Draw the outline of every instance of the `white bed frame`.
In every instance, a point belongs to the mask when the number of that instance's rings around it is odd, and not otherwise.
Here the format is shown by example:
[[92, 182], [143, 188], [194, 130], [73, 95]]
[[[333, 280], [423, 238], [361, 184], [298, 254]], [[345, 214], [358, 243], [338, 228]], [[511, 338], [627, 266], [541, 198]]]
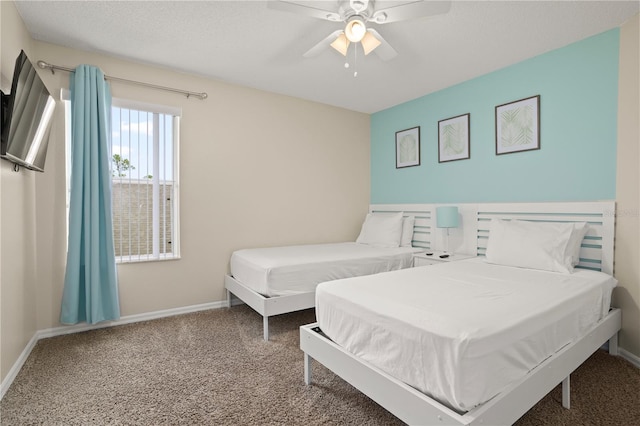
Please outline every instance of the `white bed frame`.
[[[621, 327], [621, 310], [612, 308], [608, 315], [588, 332], [583, 338], [564, 347], [507, 389], [487, 402], [462, 415], [351, 354], [322, 334], [317, 323], [302, 326], [300, 330], [300, 346], [304, 353], [304, 378], [307, 385], [311, 384], [311, 362], [314, 358], [406, 423], [411, 424], [452, 425], [497, 425], [512, 424], [523, 415], [558, 384], [562, 382], [562, 403], [565, 408], [570, 408], [570, 374], [598, 349], [608, 341], [610, 354], [617, 355], [618, 347], [617, 334]], [[579, 267], [594, 269], [613, 274], [613, 248], [615, 212], [615, 201], [582, 203], [540, 203], [484, 204], [477, 205], [477, 216], [478, 254], [482, 255], [485, 249], [489, 222], [492, 217], [545, 221], [587, 221], [591, 227], [582, 245]]]
[[[315, 307], [315, 291], [287, 296], [267, 297], [256, 292], [237, 280], [228, 273], [225, 277], [225, 286], [227, 293], [227, 305], [231, 308], [232, 294], [263, 316], [263, 340], [269, 340], [269, 317], [277, 315]], [[414, 234], [412, 240], [412, 246], [426, 249], [431, 249], [431, 244], [434, 224], [435, 212], [434, 205], [428, 204], [390, 204], [386, 205], [370, 205], [369, 212], [375, 213], [389, 213], [404, 212], [404, 216], [414, 216], [416, 220], [414, 226]]]

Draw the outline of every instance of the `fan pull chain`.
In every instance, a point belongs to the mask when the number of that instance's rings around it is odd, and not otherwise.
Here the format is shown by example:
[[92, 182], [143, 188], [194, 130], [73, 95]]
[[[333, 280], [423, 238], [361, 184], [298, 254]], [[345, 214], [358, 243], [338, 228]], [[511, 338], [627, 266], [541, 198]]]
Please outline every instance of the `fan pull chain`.
[[356, 78], [358, 74], [357, 69], [357, 43], [354, 43], [354, 75], [353, 73], [354, 78]]
[[[353, 77], [356, 78], [358, 74], [357, 69], [357, 44], [354, 44], [354, 72]], [[350, 65], [348, 61], [346, 61], [344, 65], [345, 69], [349, 69], [350, 67]]]

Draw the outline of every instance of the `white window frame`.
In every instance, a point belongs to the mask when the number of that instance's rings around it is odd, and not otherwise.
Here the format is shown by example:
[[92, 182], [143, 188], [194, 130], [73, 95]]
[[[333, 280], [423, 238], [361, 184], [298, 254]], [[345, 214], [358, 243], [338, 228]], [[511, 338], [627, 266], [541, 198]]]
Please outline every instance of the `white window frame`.
[[[169, 115], [173, 116], [173, 168], [172, 172], [173, 178], [173, 198], [171, 246], [171, 254], [160, 253], [159, 247], [160, 239], [159, 202], [153, 202], [153, 230], [152, 253], [145, 255], [134, 255], [116, 256], [116, 263], [134, 263], [154, 261], [173, 260], [180, 259], [180, 156], [180, 122], [182, 113], [181, 109], [162, 105], [152, 104], [117, 98], [112, 98], [112, 107]], [[67, 200], [66, 204], [67, 212], [67, 235], [68, 233], [68, 224], [70, 197], [70, 183], [71, 161], [70, 157], [71, 127], [71, 113], [70, 92], [64, 88], [61, 92], [61, 98], [64, 102], [65, 110], [66, 164]], [[160, 185], [158, 173], [153, 172], [153, 199], [158, 200], [160, 196]], [[157, 165], [158, 157], [158, 150], [154, 148], [154, 170]], [[158, 123], [154, 119], [154, 135], [158, 135], [157, 127]], [[154, 147], [158, 140], [154, 138]]]

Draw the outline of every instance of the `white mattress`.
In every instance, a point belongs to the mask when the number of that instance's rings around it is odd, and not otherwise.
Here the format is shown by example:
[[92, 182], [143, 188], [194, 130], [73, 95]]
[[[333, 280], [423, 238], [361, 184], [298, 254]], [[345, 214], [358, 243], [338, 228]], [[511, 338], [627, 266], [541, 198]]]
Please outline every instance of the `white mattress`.
[[291, 295], [314, 291], [317, 284], [325, 281], [389, 271], [406, 268], [412, 266], [412, 254], [421, 249], [408, 247], [392, 248], [379, 248], [353, 242], [261, 248], [238, 250], [232, 254], [230, 262], [230, 273], [236, 280], [255, 291], [268, 297]]
[[468, 260], [323, 283], [316, 289], [316, 316], [320, 327], [327, 336], [350, 352], [457, 411], [464, 412], [487, 401], [567, 344], [581, 337], [609, 311], [612, 288], [618, 283], [613, 277], [596, 271], [578, 270], [572, 275], [487, 264], [480, 257]]

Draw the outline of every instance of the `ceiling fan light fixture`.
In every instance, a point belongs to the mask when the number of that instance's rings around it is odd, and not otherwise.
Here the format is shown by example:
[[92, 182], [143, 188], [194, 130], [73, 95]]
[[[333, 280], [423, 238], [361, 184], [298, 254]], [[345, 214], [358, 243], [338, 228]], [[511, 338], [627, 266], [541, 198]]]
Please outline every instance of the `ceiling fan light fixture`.
[[329, 45], [344, 56], [347, 56], [347, 53], [350, 42], [345, 35], [344, 31]]
[[376, 38], [370, 31], [367, 31], [363, 38], [362, 38], [361, 42], [363, 49], [365, 55], [367, 55], [379, 46], [381, 45], [381, 41]]
[[345, 34], [347, 38], [350, 42], [360, 42], [367, 32], [367, 30], [364, 21], [360, 17], [356, 17], [349, 20], [345, 28]]

